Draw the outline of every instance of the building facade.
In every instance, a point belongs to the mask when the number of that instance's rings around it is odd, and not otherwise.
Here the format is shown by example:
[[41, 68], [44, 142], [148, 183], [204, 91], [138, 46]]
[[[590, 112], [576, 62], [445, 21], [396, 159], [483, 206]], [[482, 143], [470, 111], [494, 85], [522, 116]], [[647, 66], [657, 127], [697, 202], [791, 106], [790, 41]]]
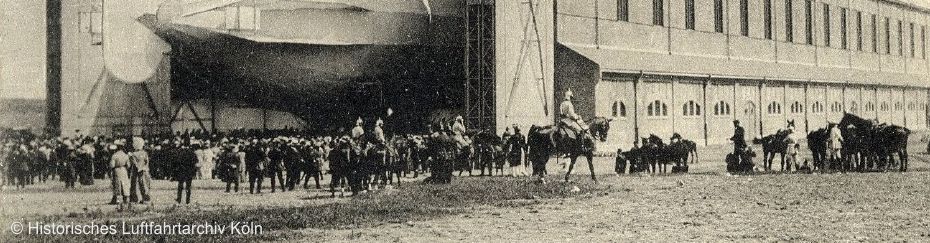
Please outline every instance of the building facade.
[[[553, 26], [551, 50], [553, 61], [552, 88], [555, 101], [560, 101], [564, 92], [570, 89], [576, 95], [575, 107], [584, 118], [599, 116], [613, 118], [607, 145], [632, 146], [636, 138], [655, 134], [668, 139], [675, 132], [703, 144], [725, 144], [732, 135], [732, 120], [740, 120], [749, 137], [773, 133], [793, 119], [801, 131], [812, 131], [838, 121], [846, 112], [915, 130], [927, 130], [929, 72], [926, 46], [930, 12], [926, 3], [877, 0], [603, 0], [574, 0], [570, 1], [523, 1], [543, 6], [556, 17], [546, 25]], [[505, 76], [497, 81], [510, 83]]]

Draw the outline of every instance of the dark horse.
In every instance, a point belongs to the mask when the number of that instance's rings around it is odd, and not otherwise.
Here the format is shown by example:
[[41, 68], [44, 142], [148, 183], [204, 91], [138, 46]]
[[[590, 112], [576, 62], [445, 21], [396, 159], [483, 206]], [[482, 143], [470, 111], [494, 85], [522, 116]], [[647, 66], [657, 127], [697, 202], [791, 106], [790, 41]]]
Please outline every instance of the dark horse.
[[[822, 168], [826, 163], [828, 159], [827, 153], [829, 134], [828, 130], [825, 128], [821, 128], [811, 132], [807, 135], [807, 139], [808, 147], [811, 150], [813, 159], [813, 165], [817, 168]], [[809, 165], [805, 165], [801, 167], [805, 169], [810, 169]]]
[[897, 154], [899, 159], [899, 171], [905, 172], [908, 167], [908, 162], [907, 141], [911, 131], [908, 129], [897, 125], [875, 124], [875, 122], [847, 113], [842, 119], [839, 124], [841, 131], [845, 129], [847, 133], [854, 133], [858, 135], [851, 139], [861, 146], [860, 152], [865, 153], [874, 154], [877, 158], [878, 162], [888, 166], [894, 163], [894, 155]]
[[[774, 134], [759, 138], [753, 139], [753, 143], [756, 144], [762, 145], [763, 149], [763, 161], [765, 171], [772, 171], [772, 162], [776, 154], [781, 154], [781, 163], [783, 166], [783, 171], [786, 163], [785, 158], [788, 149], [788, 145], [785, 139], [791, 134], [786, 130], [780, 130]], [[794, 120], [788, 121], [788, 126], [794, 126]]]
[[[531, 152], [540, 152], [536, 155], [545, 155], [547, 159], [554, 152], [567, 155], [570, 159], [570, 163], [565, 176], [565, 181], [567, 181], [579, 156], [586, 156], [592, 180], [597, 181], [593, 167], [594, 139], [586, 134], [578, 134], [579, 138], [572, 138], [568, 129], [551, 125], [542, 127], [533, 125], [528, 132], [528, 137], [538, 139], [528, 143]], [[546, 141], [550, 145], [541, 145]], [[534, 174], [535, 172], [535, 164], [534, 166]]]
[[610, 123], [612, 120], [612, 118], [596, 117], [588, 122], [590, 132], [593, 137], [603, 142], [607, 140], [608, 132], [610, 128]]

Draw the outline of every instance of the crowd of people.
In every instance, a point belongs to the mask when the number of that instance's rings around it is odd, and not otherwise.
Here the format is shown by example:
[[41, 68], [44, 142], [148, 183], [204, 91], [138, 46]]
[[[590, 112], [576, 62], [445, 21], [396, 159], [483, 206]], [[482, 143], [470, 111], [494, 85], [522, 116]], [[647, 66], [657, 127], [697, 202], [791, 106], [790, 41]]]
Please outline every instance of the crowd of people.
[[[55, 137], [35, 135], [29, 132], [10, 130], [0, 131], [3, 145], [0, 152], [0, 185], [13, 185], [17, 188], [24, 188], [32, 184], [59, 180], [68, 188], [74, 188], [76, 184], [89, 185], [108, 180], [113, 193], [109, 203], [123, 205], [151, 202], [151, 180], [169, 180], [178, 182], [175, 200], [179, 203], [191, 203], [191, 184], [198, 179], [220, 179], [226, 184], [226, 193], [240, 192], [240, 183], [248, 183], [249, 193], [289, 191], [299, 188], [321, 188], [320, 181], [324, 174], [335, 172], [330, 167], [332, 150], [350, 149], [347, 144], [369, 138], [376, 144], [386, 145], [391, 142], [384, 133], [383, 124], [380, 120], [366, 130], [361, 119], [345, 134], [318, 135], [292, 129], [253, 131], [238, 130], [226, 133], [209, 133], [201, 131], [141, 136], [96, 136], [78, 135], [71, 137]], [[515, 126], [515, 132], [508, 129], [502, 142], [508, 146], [506, 150], [511, 165], [520, 165], [525, 147], [525, 139]], [[458, 142], [466, 135], [460, 118], [444, 130], [434, 134], [448, 134], [450, 139]], [[350, 183], [347, 176], [332, 176], [331, 191]], [[427, 163], [419, 163], [416, 174], [425, 173], [431, 166]], [[420, 139], [420, 136], [391, 134], [395, 137]], [[334, 163], [340, 163], [338, 156], [333, 156]], [[271, 185], [264, 185], [267, 177]]]

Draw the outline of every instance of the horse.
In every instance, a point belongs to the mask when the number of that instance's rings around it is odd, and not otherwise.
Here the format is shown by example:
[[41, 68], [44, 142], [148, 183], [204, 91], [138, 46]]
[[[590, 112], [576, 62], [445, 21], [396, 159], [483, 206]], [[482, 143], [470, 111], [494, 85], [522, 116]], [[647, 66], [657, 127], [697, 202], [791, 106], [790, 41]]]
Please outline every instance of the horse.
[[[782, 165], [786, 164], [785, 158], [788, 149], [788, 145], [785, 139], [791, 134], [786, 130], [780, 130], [774, 134], [759, 138], [753, 139], [753, 144], [760, 144], [763, 148], [763, 159], [764, 169], [767, 171], [771, 171], [772, 163], [776, 153], [781, 155]], [[794, 121], [792, 120], [787, 121], [789, 127], [794, 127]]]
[[596, 117], [591, 120], [587, 122], [591, 136], [598, 139], [602, 142], [604, 142], [607, 140], [608, 132], [610, 128], [610, 123], [613, 119], [612, 118]]
[[[806, 136], [807, 140], [808, 146], [812, 153], [813, 161], [815, 168], [819, 168], [823, 166], [828, 159], [827, 155], [827, 151], [829, 136], [828, 130], [826, 128], [822, 128], [811, 132]], [[806, 163], [802, 168], [811, 169]]]
[[[533, 124], [528, 131], [527, 136], [527, 153], [526, 158], [528, 163], [532, 164], [533, 169], [531, 174], [538, 177], [541, 182], [545, 183], [544, 177], [548, 174], [546, 168], [546, 164], [551, 156], [551, 152], [553, 148], [553, 144], [549, 135], [552, 131], [541, 132], [544, 128]], [[551, 126], [546, 128], [546, 130], [552, 130]]]
[[845, 129], [849, 132], [853, 132], [858, 135], [851, 140], [861, 145], [861, 152], [867, 153], [867, 157], [875, 156], [885, 169], [894, 164], [894, 155], [897, 155], [899, 160], [898, 169], [903, 172], [907, 170], [908, 166], [907, 140], [911, 132], [909, 129], [895, 125], [875, 124], [876, 122], [861, 118], [852, 114], [845, 113], [839, 124], [841, 130]]
[[676, 142], [671, 142], [668, 146], [672, 157], [672, 161], [676, 163], [676, 166], [682, 166], [687, 167], [689, 163], [689, 158], [692, 164], [698, 162], [697, 148], [697, 144], [693, 141], [681, 138], [679, 134], [675, 133], [672, 138], [679, 138]]
[[413, 142], [405, 136], [399, 135], [394, 135], [388, 143], [390, 154], [390, 162], [387, 169], [389, 183], [391, 183], [393, 175], [397, 177], [399, 182], [401, 177], [406, 177], [411, 168], [411, 146]]
[[424, 138], [427, 156], [432, 158], [430, 166], [431, 176], [423, 180], [426, 183], [435, 183], [446, 184], [451, 183], [452, 174], [454, 170], [454, 161], [460, 158], [460, 153], [462, 153], [457, 142], [445, 132], [438, 132]]
[[[594, 138], [589, 136], [584, 133], [578, 134], [572, 134], [570, 130], [564, 127], [551, 125], [545, 126], [532, 125], [528, 134], [534, 134], [529, 136], [541, 136], [540, 139], [547, 138], [551, 146], [549, 147], [541, 147], [533, 148], [534, 144], [530, 144], [531, 150], [536, 149], [547, 148], [543, 154], [550, 155], [554, 152], [567, 155], [570, 159], [570, 163], [567, 171], [565, 175], [565, 181], [567, 182], [576, 162], [578, 157], [582, 156], [586, 157], [591, 175], [592, 180], [597, 182], [596, 176], [594, 172], [593, 164], [594, 142]], [[534, 145], [539, 147], [539, 144]]]

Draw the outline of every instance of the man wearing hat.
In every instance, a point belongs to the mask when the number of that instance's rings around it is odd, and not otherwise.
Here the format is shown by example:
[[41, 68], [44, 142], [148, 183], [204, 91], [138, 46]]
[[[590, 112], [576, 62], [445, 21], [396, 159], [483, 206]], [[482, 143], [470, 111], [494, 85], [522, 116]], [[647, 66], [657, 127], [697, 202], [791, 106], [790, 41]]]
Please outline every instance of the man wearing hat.
[[734, 154], [740, 154], [747, 146], [745, 139], [745, 132], [744, 128], [740, 126], [740, 120], [733, 120], [734, 128], [734, 135], [730, 139], [734, 145]]

